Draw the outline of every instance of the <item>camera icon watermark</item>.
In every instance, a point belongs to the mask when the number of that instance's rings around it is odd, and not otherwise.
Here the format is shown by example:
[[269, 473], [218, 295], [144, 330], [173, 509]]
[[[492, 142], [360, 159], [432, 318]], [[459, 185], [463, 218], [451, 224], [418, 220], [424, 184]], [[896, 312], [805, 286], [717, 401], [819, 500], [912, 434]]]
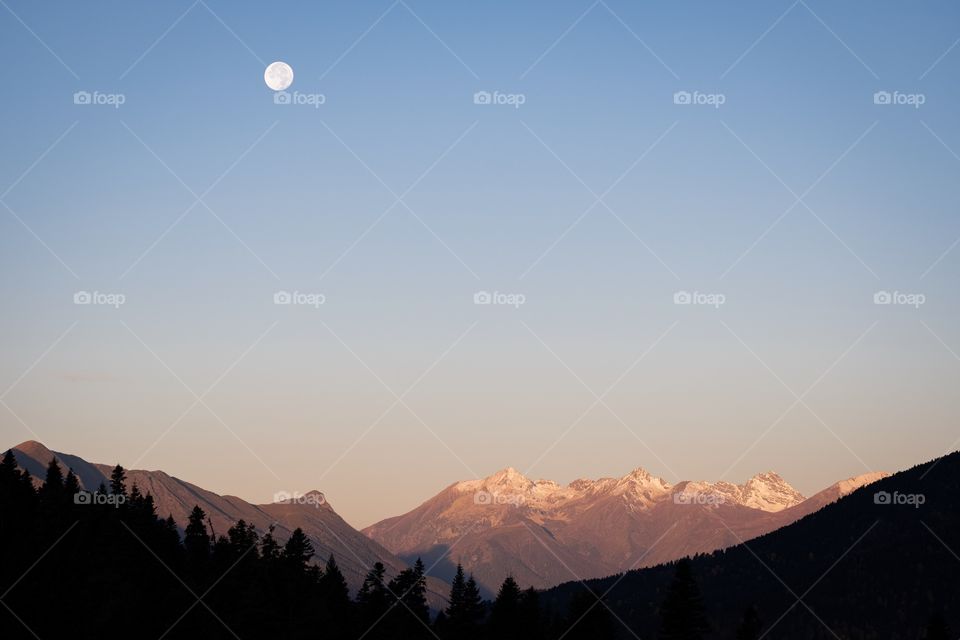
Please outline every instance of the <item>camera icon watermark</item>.
[[478, 91], [473, 94], [473, 103], [476, 105], [499, 105], [512, 106], [516, 109], [525, 104], [526, 100], [525, 94], [519, 93], [503, 93], [499, 91], [487, 92], [489, 91]]
[[726, 503], [726, 497], [720, 493], [694, 491], [694, 492], [681, 491], [673, 494], [673, 500], [674, 504], [683, 505], [696, 505], [707, 506], [720, 505]]
[[125, 304], [126, 298], [124, 294], [120, 293], [110, 293], [95, 291], [91, 292], [87, 291], [78, 291], [73, 294], [73, 303], [76, 305], [92, 305], [111, 306], [116, 309]]
[[918, 310], [926, 301], [926, 296], [921, 293], [908, 293], [897, 291], [891, 291], [881, 290], [874, 293], [873, 298], [874, 305], [888, 305], [911, 306]]
[[274, 494], [273, 502], [281, 504], [290, 504], [309, 505], [318, 508], [326, 503], [325, 495], [320, 492], [313, 491], [306, 494], [302, 494], [298, 492], [279, 491]]
[[492, 492], [481, 490], [474, 493], [474, 503], [481, 506], [504, 505], [519, 507], [525, 503], [525, 497], [521, 494], [503, 494], [496, 492]]
[[98, 505], [96, 506], [109, 505], [118, 508], [126, 502], [126, 496], [122, 494], [108, 494], [97, 492], [92, 493], [82, 490], [74, 494], [74, 505], [89, 506]]
[[315, 93], [304, 93], [297, 91], [290, 92], [284, 91], [278, 91], [273, 94], [273, 100], [274, 104], [283, 105], [302, 105], [311, 106], [317, 109], [326, 103], [326, 98], [325, 94]]
[[925, 494], [919, 494], [901, 493], [897, 491], [892, 492], [882, 491], [874, 492], [874, 504], [879, 505], [906, 505], [918, 508], [926, 502]]
[[907, 106], [911, 106], [918, 110], [926, 101], [926, 96], [922, 93], [904, 93], [897, 91], [890, 92], [888, 91], [878, 91], [873, 94], [873, 104], [878, 105]]
[[695, 291], [691, 292], [682, 290], [673, 293], [673, 301], [675, 305], [688, 305], [711, 306], [717, 309], [721, 306], [726, 303], [726, 296], [721, 293], [708, 293]]
[[473, 300], [475, 305], [488, 305], [511, 306], [516, 309], [526, 303], [526, 296], [521, 293], [507, 293], [495, 291], [491, 292], [484, 290], [473, 293]]
[[118, 110], [126, 101], [125, 93], [105, 93], [97, 91], [90, 92], [82, 90], [73, 93], [73, 103], [76, 105], [95, 105], [112, 106]]
[[691, 92], [682, 90], [673, 93], [673, 103], [677, 105], [711, 106], [718, 109], [726, 102], [726, 96], [722, 93], [707, 93], [696, 91]]
[[326, 303], [326, 298], [324, 294], [281, 290], [274, 293], [273, 298], [274, 305], [289, 305], [310, 306], [317, 308]]

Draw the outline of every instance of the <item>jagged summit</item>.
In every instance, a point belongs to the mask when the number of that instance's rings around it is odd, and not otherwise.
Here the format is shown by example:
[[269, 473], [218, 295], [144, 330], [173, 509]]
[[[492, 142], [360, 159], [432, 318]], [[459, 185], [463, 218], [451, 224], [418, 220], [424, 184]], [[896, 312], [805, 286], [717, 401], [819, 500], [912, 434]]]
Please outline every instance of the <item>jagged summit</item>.
[[[740, 486], [729, 482], [684, 481], [674, 485], [639, 466], [622, 477], [606, 477], [595, 479], [581, 478], [564, 485], [551, 480], [532, 480], [514, 467], [506, 467], [484, 478], [459, 482], [452, 485], [456, 493], [465, 494], [489, 493], [500, 498], [491, 500], [492, 504], [506, 506], [522, 506], [559, 517], [559, 511], [606, 496], [617, 496], [635, 508], [647, 509], [664, 500], [679, 488], [682, 492], [712, 494], [722, 496], [722, 502], [773, 513], [801, 503], [805, 498], [775, 471], [760, 472]], [[478, 497], [477, 504], [485, 504], [486, 497]]]

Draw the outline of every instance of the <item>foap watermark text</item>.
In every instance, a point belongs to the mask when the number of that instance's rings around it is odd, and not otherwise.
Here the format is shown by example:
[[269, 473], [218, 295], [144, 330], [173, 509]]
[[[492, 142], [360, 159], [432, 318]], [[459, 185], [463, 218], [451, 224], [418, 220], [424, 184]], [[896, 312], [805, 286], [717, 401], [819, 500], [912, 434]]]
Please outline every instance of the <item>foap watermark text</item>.
[[510, 306], [517, 308], [526, 303], [526, 296], [521, 293], [507, 293], [496, 291], [491, 292], [483, 290], [474, 293], [473, 300], [475, 305], [489, 305]]
[[126, 303], [126, 298], [124, 294], [120, 293], [111, 293], [95, 291], [91, 292], [87, 291], [76, 291], [73, 296], [73, 302], [77, 305], [89, 305], [110, 306], [117, 308]]
[[326, 303], [326, 298], [324, 294], [281, 290], [274, 293], [273, 300], [275, 305], [287, 305], [310, 306], [317, 308]]
[[691, 305], [710, 306], [717, 308], [726, 303], [726, 296], [721, 293], [711, 293], [695, 291], [691, 292], [682, 290], [674, 293], [673, 298], [674, 304], [679, 305]]

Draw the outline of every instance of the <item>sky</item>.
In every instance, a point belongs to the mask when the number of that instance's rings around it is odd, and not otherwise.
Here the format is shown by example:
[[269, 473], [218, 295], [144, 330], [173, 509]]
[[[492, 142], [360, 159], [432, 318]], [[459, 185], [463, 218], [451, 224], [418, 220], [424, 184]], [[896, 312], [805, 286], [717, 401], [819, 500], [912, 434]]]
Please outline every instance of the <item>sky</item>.
[[[900, 470], [957, 448], [960, 372], [957, 277], [960, 267], [959, 5], [950, 1], [590, 2], [291, 2], [281, 5], [207, 0], [154, 3], [1, 1], [0, 80], [7, 89], [0, 105], [0, 433], [9, 447], [29, 438], [92, 461], [165, 471], [211, 490], [265, 503], [277, 492], [320, 489], [345, 520], [358, 527], [407, 511], [454, 481], [485, 476], [505, 467], [557, 481], [620, 475], [640, 466], [665, 479], [743, 480], [774, 469], [806, 495], [866, 470]], [[293, 67], [294, 82], [279, 98], [262, 80], [265, 67], [279, 59]]]

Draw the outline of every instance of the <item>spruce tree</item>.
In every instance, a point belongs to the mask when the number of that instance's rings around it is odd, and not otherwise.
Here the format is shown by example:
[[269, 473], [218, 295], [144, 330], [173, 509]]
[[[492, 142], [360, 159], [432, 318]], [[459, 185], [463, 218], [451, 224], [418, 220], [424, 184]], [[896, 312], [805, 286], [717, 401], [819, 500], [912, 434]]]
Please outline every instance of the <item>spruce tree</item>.
[[184, 544], [189, 558], [197, 570], [206, 561], [210, 552], [211, 541], [205, 523], [206, 514], [197, 504], [191, 512], [188, 518], [188, 524], [184, 532]]
[[701, 640], [710, 629], [699, 589], [694, 578], [690, 560], [685, 558], [676, 563], [675, 575], [660, 609], [661, 626], [659, 637], [663, 640]]
[[536, 589], [530, 587], [521, 594], [518, 612], [520, 633], [525, 639], [532, 640], [540, 636], [541, 622], [540, 599], [539, 594]]
[[386, 586], [391, 598], [392, 606], [385, 626], [395, 637], [412, 638], [421, 638], [427, 632], [429, 620], [429, 608], [426, 601], [426, 589], [425, 568], [419, 557], [413, 568], [404, 569]]
[[77, 494], [80, 490], [79, 480], [78, 479], [71, 469], [70, 469], [64, 481], [64, 494], [68, 502], [73, 502], [73, 496]]
[[450, 638], [469, 638], [476, 635], [477, 625], [482, 614], [481, 601], [478, 586], [471, 575], [468, 581], [465, 577], [462, 565], [458, 563], [455, 576], [452, 582], [448, 606], [445, 611], [445, 618], [444, 623], [449, 630]]
[[320, 581], [320, 591], [326, 603], [338, 607], [345, 607], [349, 605], [349, 589], [344, 576], [335, 560], [334, 555], [331, 553], [325, 565]]
[[455, 575], [452, 581], [448, 604], [445, 610], [447, 620], [451, 626], [456, 626], [462, 621], [463, 615], [466, 580], [462, 565], [458, 562]]
[[312, 544], [303, 532], [301, 528], [297, 527], [294, 531], [284, 546], [282, 557], [289, 567], [297, 573], [305, 573], [309, 559], [313, 556], [314, 550]]
[[110, 489], [112, 494], [119, 495], [126, 495], [126, 475], [125, 471], [121, 465], [117, 464], [111, 473], [110, 482]]
[[468, 620], [472, 620], [475, 624], [479, 624], [484, 616], [484, 607], [478, 584], [472, 574], [468, 578], [465, 586], [464, 595], [464, 600], [467, 617]]
[[521, 592], [518, 584], [512, 576], [507, 576], [499, 589], [491, 611], [490, 625], [495, 636], [499, 638], [519, 638], [519, 611]]
[[19, 478], [19, 469], [14, 455], [12, 450], [8, 449], [0, 462], [0, 482], [15, 480]]
[[266, 561], [268, 565], [274, 562], [279, 558], [280, 550], [279, 545], [274, 536], [275, 525], [271, 524], [266, 532], [263, 536], [261, 542], [261, 557]]
[[45, 480], [40, 489], [39, 494], [41, 501], [48, 504], [52, 504], [58, 502], [62, 499], [64, 492], [64, 478], [60, 467], [55, 458], [50, 460], [47, 468]]
[[379, 560], [367, 574], [357, 595], [357, 601], [362, 625], [365, 630], [369, 629], [379, 622], [386, 613], [391, 603], [385, 584], [385, 567]]
[[318, 588], [327, 638], [337, 639], [356, 638], [358, 634], [351, 633], [353, 625], [353, 604], [350, 599], [348, 585], [332, 553], [325, 565], [318, 583]]

